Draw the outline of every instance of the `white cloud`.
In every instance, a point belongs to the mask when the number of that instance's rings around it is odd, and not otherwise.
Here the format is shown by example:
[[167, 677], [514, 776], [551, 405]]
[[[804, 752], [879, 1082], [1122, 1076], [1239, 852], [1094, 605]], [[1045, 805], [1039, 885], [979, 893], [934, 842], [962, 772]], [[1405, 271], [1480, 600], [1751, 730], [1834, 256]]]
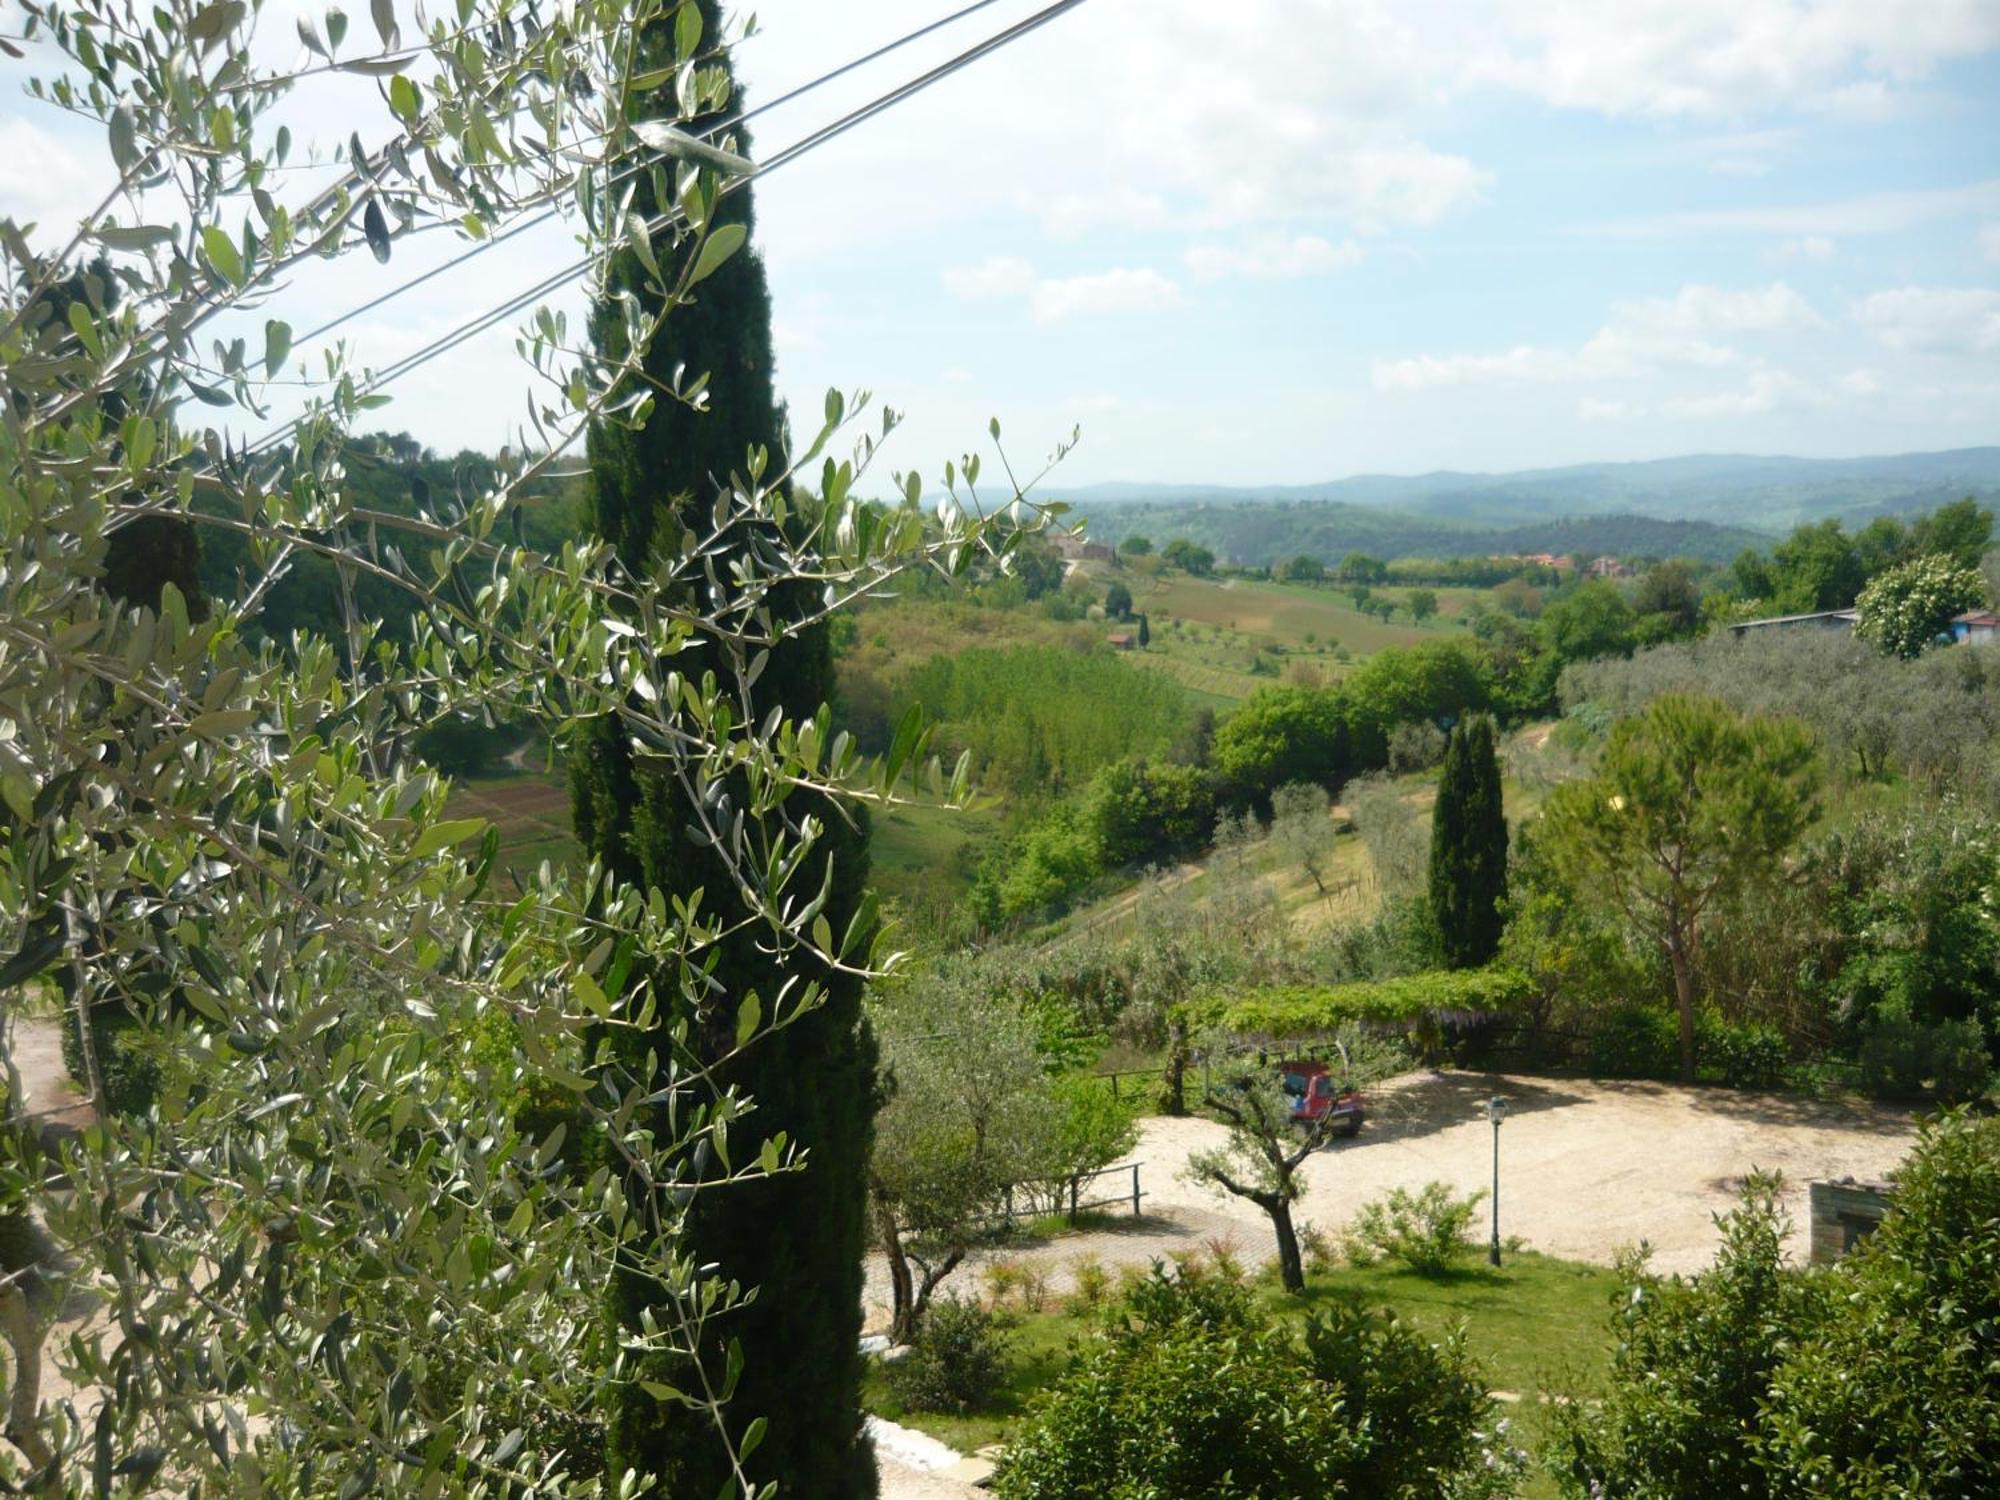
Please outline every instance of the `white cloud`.
[[1048, 325], [1078, 315], [1152, 312], [1178, 303], [1181, 294], [1179, 284], [1150, 267], [1126, 267], [1062, 278], [1037, 277], [1032, 263], [1018, 257], [994, 256], [975, 265], [953, 268], [944, 273], [945, 286], [955, 295], [966, 300], [989, 300], [1025, 297], [1035, 322]]
[[1717, 369], [1744, 363], [1736, 349], [1713, 341], [1711, 335], [1778, 335], [1825, 329], [1829, 324], [1792, 288], [1781, 280], [1763, 288], [1733, 289], [1689, 283], [1671, 298], [1634, 299], [1615, 303], [1606, 322], [1576, 349], [1524, 344], [1498, 354], [1468, 353], [1417, 356], [1376, 362], [1372, 372], [1375, 387], [1384, 390], [1411, 390], [1460, 385], [1550, 384], [1587, 380], [1622, 379], [1677, 369]]
[[1611, 421], [1622, 420], [1640, 414], [1642, 409], [1623, 401], [1584, 397], [1577, 402], [1577, 414], [1581, 421]]
[[1188, 247], [1183, 258], [1191, 274], [1200, 282], [1238, 276], [1262, 279], [1294, 278], [1328, 273], [1357, 265], [1365, 256], [1360, 244], [1350, 238], [1337, 245], [1315, 235], [1263, 236], [1241, 244], [1207, 244]]
[[1784, 264], [1799, 261], [1823, 265], [1832, 260], [1838, 252], [1837, 241], [1822, 235], [1808, 235], [1780, 241], [1768, 254], [1768, 258]]
[[1046, 324], [1081, 315], [1127, 314], [1157, 311], [1173, 305], [1180, 300], [1179, 285], [1149, 267], [1137, 267], [1036, 282], [1029, 301], [1035, 322]]
[[953, 366], [944, 370], [941, 377], [945, 383], [953, 385], [963, 385], [972, 383], [974, 377], [971, 371], [959, 366]]
[[1836, 383], [1836, 389], [1841, 395], [1852, 398], [1865, 398], [1879, 394], [1883, 388], [1881, 379], [1874, 371], [1864, 368], [1856, 368], [1842, 375]]
[[975, 265], [950, 268], [943, 273], [944, 284], [952, 294], [965, 300], [985, 300], [1024, 294], [1034, 286], [1034, 272], [1030, 263], [1018, 257], [992, 256]]
[[1794, 332], [1828, 327], [1826, 322], [1797, 291], [1781, 280], [1763, 288], [1738, 290], [1698, 284], [1685, 285], [1672, 299], [1643, 299], [1615, 304], [1611, 323], [1616, 327], [1690, 334]]
[[43, 245], [59, 245], [102, 196], [107, 167], [103, 160], [85, 157], [62, 140], [26, 118], [0, 118], [0, 205], [21, 224], [40, 222], [45, 228], [39, 239]]
[[1779, 160], [1793, 151], [1801, 139], [1801, 132], [1795, 128], [1774, 128], [1754, 131], [1742, 131], [1706, 137], [1690, 142], [1687, 148], [1707, 171], [1715, 175], [1737, 177], [1763, 177], [1773, 171]]
[[1982, 227], [1979, 238], [1980, 247], [1985, 260], [1990, 263], [2000, 263], [2000, 223], [1992, 223]]
[[1670, 418], [1683, 419], [1750, 416], [1770, 412], [1782, 404], [1814, 398], [1798, 378], [1785, 371], [1768, 369], [1751, 372], [1746, 386], [1735, 390], [1697, 396], [1670, 398], [1661, 404], [1661, 412]]
[[1698, 210], [1628, 218], [1589, 226], [1593, 232], [1630, 237], [1700, 236], [1733, 233], [1834, 237], [1867, 236], [1900, 233], [1929, 223], [2000, 211], [2000, 177], [1954, 188], [1890, 191], [1819, 203], [1719, 210]]
[[1467, 71], [1555, 104], [1614, 115], [1732, 119], [1749, 110], [1791, 105], [1845, 113], [1878, 112], [1941, 62], [1982, 52], [2000, 43], [2000, 10], [1987, 0], [1622, 0], [1506, 0], [1467, 63]]
[[1856, 303], [1854, 318], [1884, 346], [1897, 351], [1944, 354], [1982, 354], [2000, 350], [2000, 290], [1985, 288], [1930, 288], [1908, 287], [1875, 292]]

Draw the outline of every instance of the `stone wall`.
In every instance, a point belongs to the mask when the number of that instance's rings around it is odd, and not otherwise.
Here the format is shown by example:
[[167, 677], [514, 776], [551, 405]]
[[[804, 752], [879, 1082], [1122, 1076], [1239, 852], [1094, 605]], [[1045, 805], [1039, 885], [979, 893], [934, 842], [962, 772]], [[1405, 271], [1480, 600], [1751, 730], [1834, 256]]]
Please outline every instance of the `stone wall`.
[[1890, 1187], [1885, 1183], [1860, 1182], [1850, 1177], [1834, 1181], [1815, 1181], [1809, 1184], [1810, 1222], [1810, 1262], [1821, 1265], [1838, 1260], [1878, 1226], [1890, 1203]]

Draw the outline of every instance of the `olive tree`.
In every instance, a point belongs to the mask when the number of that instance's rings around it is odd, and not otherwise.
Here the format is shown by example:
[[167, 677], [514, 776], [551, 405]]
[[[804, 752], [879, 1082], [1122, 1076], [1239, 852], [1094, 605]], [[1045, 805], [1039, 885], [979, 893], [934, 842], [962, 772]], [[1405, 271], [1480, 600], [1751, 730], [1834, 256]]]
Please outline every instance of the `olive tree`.
[[[677, 0], [586, 0], [540, 12], [483, 0], [423, 23], [378, 0], [363, 44], [338, 10], [297, 20], [305, 61], [280, 67], [251, 0], [30, 1], [18, 34], [41, 66], [30, 97], [98, 124], [109, 152], [103, 197], [73, 226], [0, 225], [0, 999], [0, 1069], [11, 1105], [0, 1139], [0, 1323], [15, 1356], [0, 1482], [44, 1493], [641, 1493], [652, 1474], [598, 1475], [590, 1422], [643, 1377], [648, 1395], [704, 1414], [735, 1494], [765, 1493], [754, 1458], [765, 1414], [728, 1409], [737, 1362], [781, 1354], [730, 1347], [729, 1314], [755, 1291], [686, 1253], [680, 1230], [693, 1196], [813, 1165], [758, 1124], [755, 1099], [723, 1082], [733, 1061], [820, 1004], [814, 984], [717, 992], [705, 978], [731, 927], [753, 928], [774, 959], [866, 974], [883, 961], [862, 919], [837, 932], [821, 916], [833, 869], [822, 808], [894, 797], [924, 749], [913, 729], [873, 768], [818, 715], [761, 713], [755, 679], [777, 640], [918, 565], [955, 573], [1039, 524], [1031, 505], [972, 506], [977, 464], [952, 467], [940, 512], [879, 511], [852, 498], [877, 436], [831, 458], [851, 410], [833, 396], [818, 436], [787, 457], [756, 450], [717, 484], [710, 527], [642, 578], [593, 544], [541, 556], [512, 540], [520, 497], [561, 470], [591, 424], [643, 423], [656, 403], [703, 401], [701, 371], [658, 386], [635, 378], [658, 330], [740, 243], [713, 214], [751, 165], [627, 107], [662, 82], [630, 76], [637, 32], [671, 17], [670, 95], [693, 117], [715, 89], [712, 47]], [[489, 490], [386, 510], [358, 506], [345, 483], [350, 431], [408, 365], [364, 371], [339, 344], [300, 360], [273, 296], [307, 260], [363, 253], [385, 263], [421, 234], [483, 244], [553, 206], [568, 215], [590, 276], [621, 246], [645, 255], [657, 296], [628, 300], [616, 358], [582, 349], [560, 313], [522, 299], [526, 425]], [[560, 746], [604, 714], [690, 794], [696, 827], [738, 889], [730, 907], [546, 868], [518, 898], [497, 891], [495, 830], [448, 807], [450, 787], [412, 748], [431, 725], [494, 716], [539, 726]], [[12, 1025], [28, 996], [59, 989], [81, 1022], [103, 1006], [137, 1013], [160, 1079], [143, 1117], [107, 1111], [51, 1163], [29, 1118]], [[245, 539], [249, 566], [201, 615], [170, 585], [153, 606], [120, 604], [99, 583], [119, 533], [159, 519]], [[259, 640], [259, 608], [302, 557], [331, 562], [344, 603], [335, 639]], [[301, 79], [347, 85], [349, 138], [315, 160], [279, 121]], [[620, 1271], [671, 1289], [642, 1327], [603, 1328], [600, 1290]], [[350, 606], [361, 576], [405, 590], [419, 608], [401, 647]], [[43, 1399], [50, 1316], [86, 1306], [53, 1353], [76, 1396]], [[822, 606], [774, 625], [771, 592], [805, 583]], [[674, 208], [649, 225], [626, 210], [638, 173]], [[722, 1015], [734, 1045], [697, 1051], [687, 1038]], [[746, 529], [775, 539], [751, 557], [721, 551]], [[101, 253], [58, 318], [52, 291]], [[674, 1017], [649, 1053], [612, 1045]], [[697, 642], [715, 671], [696, 680], [675, 664]], [[105, 1102], [83, 1023], [86, 1088]]]
[[1325, 790], [1308, 782], [1296, 782], [1280, 787], [1272, 795], [1271, 837], [1284, 860], [1303, 870], [1312, 880], [1316, 890], [1323, 899], [1329, 896], [1326, 878], [1331, 858], [1333, 833]]
[[[1230, 1128], [1226, 1144], [1191, 1156], [1186, 1174], [1192, 1179], [1253, 1203], [1270, 1217], [1273, 1226], [1281, 1281], [1287, 1292], [1302, 1293], [1305, 1289], [1303, 1260], [1291, 1211], [1307, 1190], [1301, 1171], [1313, 1154], [1327, 1144], [1333, 1120], [1330, 1114], [1315, 1120], [1294, 1120], [1289, 1099], [1276, 1072], [1246, 1056], [1226, 1057], [1213, 1071], [1204, 1104]], [[1334, 1043], [1342, 1067], [1341, 1086], [1353, 1089], [1389, 1076], [1402, 1066], [1402, 1053], [1396, 1045], [1350, 1026]], [[1227, 1039], [1215, 1039], [1210, 1053], [1226, 1053]]]
[[875, 1012], [883, 1058], [885, 1101], [878, 1118], [867, 1186], [874, 1232], [889, 1266], [893, 1336], [901, 1343], [913, 1338], [937, 1289], [996, 1222], [1009, 1193], [1062, 1184], [1122, 1156], [1137, 1140], [1132, 1116], [1098, 1079], [1054, 1074], [1039, 1042], [1035, 1019], [1012, 996], [997, 988], [987, 967], [969, 965], [913, 977], [878, 997]]

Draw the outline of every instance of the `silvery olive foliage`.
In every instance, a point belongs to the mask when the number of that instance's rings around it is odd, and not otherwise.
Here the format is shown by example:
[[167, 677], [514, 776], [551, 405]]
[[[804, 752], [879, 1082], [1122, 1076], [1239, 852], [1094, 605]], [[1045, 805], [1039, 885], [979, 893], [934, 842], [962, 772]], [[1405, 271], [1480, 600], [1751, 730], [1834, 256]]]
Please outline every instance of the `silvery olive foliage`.
[[[0, 985], [9, 1101], [0, 1172], [10, 1253], [0, 1291], [10, 1382], [0, 1479], [45, 1494], [636, 1494], [645, 1475], [593, 1476], [561, 1433], [625, 1375], [597, 1308], [615, 1262], [679, 1289], [678, 1310], [642, 1341], [663, 1349], [709, 1348], [703, 1327], [752, 1290], [682, 1255], [676, 1229], [690, 1195], [801, 1164], [687, 1051], [621, 1070], [605, 1036], [725, 1005], [746, 1048], [816, 1003], [812, 990], [711, 994], [703, 967], [720, 934], [708, 907], [545, 867], [524, 895], [496, 889], [494, 831], [447, 811], [448, 786], [412, 750], [420, 730], [455, 715], [538, 724], [559, 744], [587, 717], [615, 713], [642, 753], [682, 781], [774, 961], [804, 945], [858, 970], [885, 964], [869, 913], [838, 933], [819, 914], [835, 873], [798, 791], [886, 800], [919, 775], [924, 737], [912, 722], [882, 760], [865, 764], [825, 716], [791, 723], [754, 709], [763, 654], [784, 629], [768, 603], [778, 586], [832, 611], [916, 566], [956, 573], [1047, 521], [1015, 486], [992, 520], [977, 513], [977, 461], [947, 467], [945, 502], [925, 513], [914, 474], [890, 507], [854, 495], [894, 416], [850, 439], [866, 401], [829, 396], [822, 430], [790, 460], [753, 452], [715, 495], [711, 527], [646, 579], [620, 575], [601, 546], [538, 556], [511, 541], [515, 497], [563, 469], [590, 423], [641, 422], [655, 401], [703, 401], [700, 371], [663, 390], [635, 377], [650, 340], [742, 238], [707, 226], [714, 204], [752, 169], [727, 148], [628, 112], [668, 91], [685, 119], [725, 107], [711, 38], [678, 0], [459, 0], [428, 16], [399, 0], [371, 0], [366, 28], [336, 11], [273, 19], [257, 0], [30, 0], [5, 23], [35, 98], [103, 130], [108, 190], [80, 225], [0, 225]], [[281, 283], [313, 256], [387, 261], [417, 235], [482, 243], [552, 208], [572, 230], [582, 274], [628, 246], [658, 278], [652, 300], [628, 299], [620, 357], [599, 356], [557, 310], [523, 304], [518, 346], [533, 384], [525, 426], [494, 492], [430, 498], [406, 516], [357, 509], [344, 487], [345, 436], [395, 378], [269, 315]], [[111, 1113], [51, 1159], [23, 1108], [12, 1023], [33, 1004], [136, 1010], [161, 1086], [145, 1118]], [[120, 606], [99, 585], [109, 537], [149, 515], [246, 538], [253, 567], [203, 614], [169, 586], [157, 611]], [[310, 553], [406, 588], [421, 604], [411, 641], [396, 647], [349, 608], [340, 640], [260, 638], [258, 607], [290, 563]], [[707, 1411], [740, 1454], [759, 1429], [726, 1407], [734, 1369], [687, 1358], [685, 1388], [651, 1392]], [[287, 104], [302, 83], [342, 87], [344, 142], [294, 141]], [[662, 256], [625, 202], [641, 172], [674, 204], [675, 255]], [[635, 77], [636, 35], [672, 26], [676, 60]], [[715, 668], [692, 680], [675, 663], [697, 642]]]

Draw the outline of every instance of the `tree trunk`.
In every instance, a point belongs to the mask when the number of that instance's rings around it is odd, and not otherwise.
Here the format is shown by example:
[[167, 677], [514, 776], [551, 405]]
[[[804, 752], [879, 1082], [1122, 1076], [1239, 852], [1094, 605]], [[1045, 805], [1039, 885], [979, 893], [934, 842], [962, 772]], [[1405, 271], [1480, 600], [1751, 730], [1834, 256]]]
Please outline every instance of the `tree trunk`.
[[1275, 1199], [1264, 1205], [1273, 1223], [1278, 1250], [1278, 1262], [1282, 1283], [1286, 1291], [1293, 1294], [1302, 1294], [1306, 1289], [1301, 1254], [1289, 1203], [1281, 1199]]
[[889, 1266], [892, 1297], [892, 1342], [906, 1344], [914, 1333], [917, 1313], [914, 1302], [912, 1279], [908, 1259], [902, 1244], [900, 1229], [892, 1206], [878, 1197], [876, 1206], [878, 1230]]
[[1670, 930], [1668, 947], [1675, 987], [1678, 1013], [1680, 1056], [1680, 1081], [1684, 1084], [1694, 1084], [1696, 1076], [1694, 1017], [1694, 979], [1692, 958], [1685, 936], [1677, 925]]
[[1188, 1061], [1188, 1042], [1186, 1024], [1177, 1020], [1170, 1024], [1169, 1056], [1166, 1068], [1162, 1102], [1163, 1112], [1178, 1118], [1187, 1114], [1184, 1095], [1186, 1066]]

